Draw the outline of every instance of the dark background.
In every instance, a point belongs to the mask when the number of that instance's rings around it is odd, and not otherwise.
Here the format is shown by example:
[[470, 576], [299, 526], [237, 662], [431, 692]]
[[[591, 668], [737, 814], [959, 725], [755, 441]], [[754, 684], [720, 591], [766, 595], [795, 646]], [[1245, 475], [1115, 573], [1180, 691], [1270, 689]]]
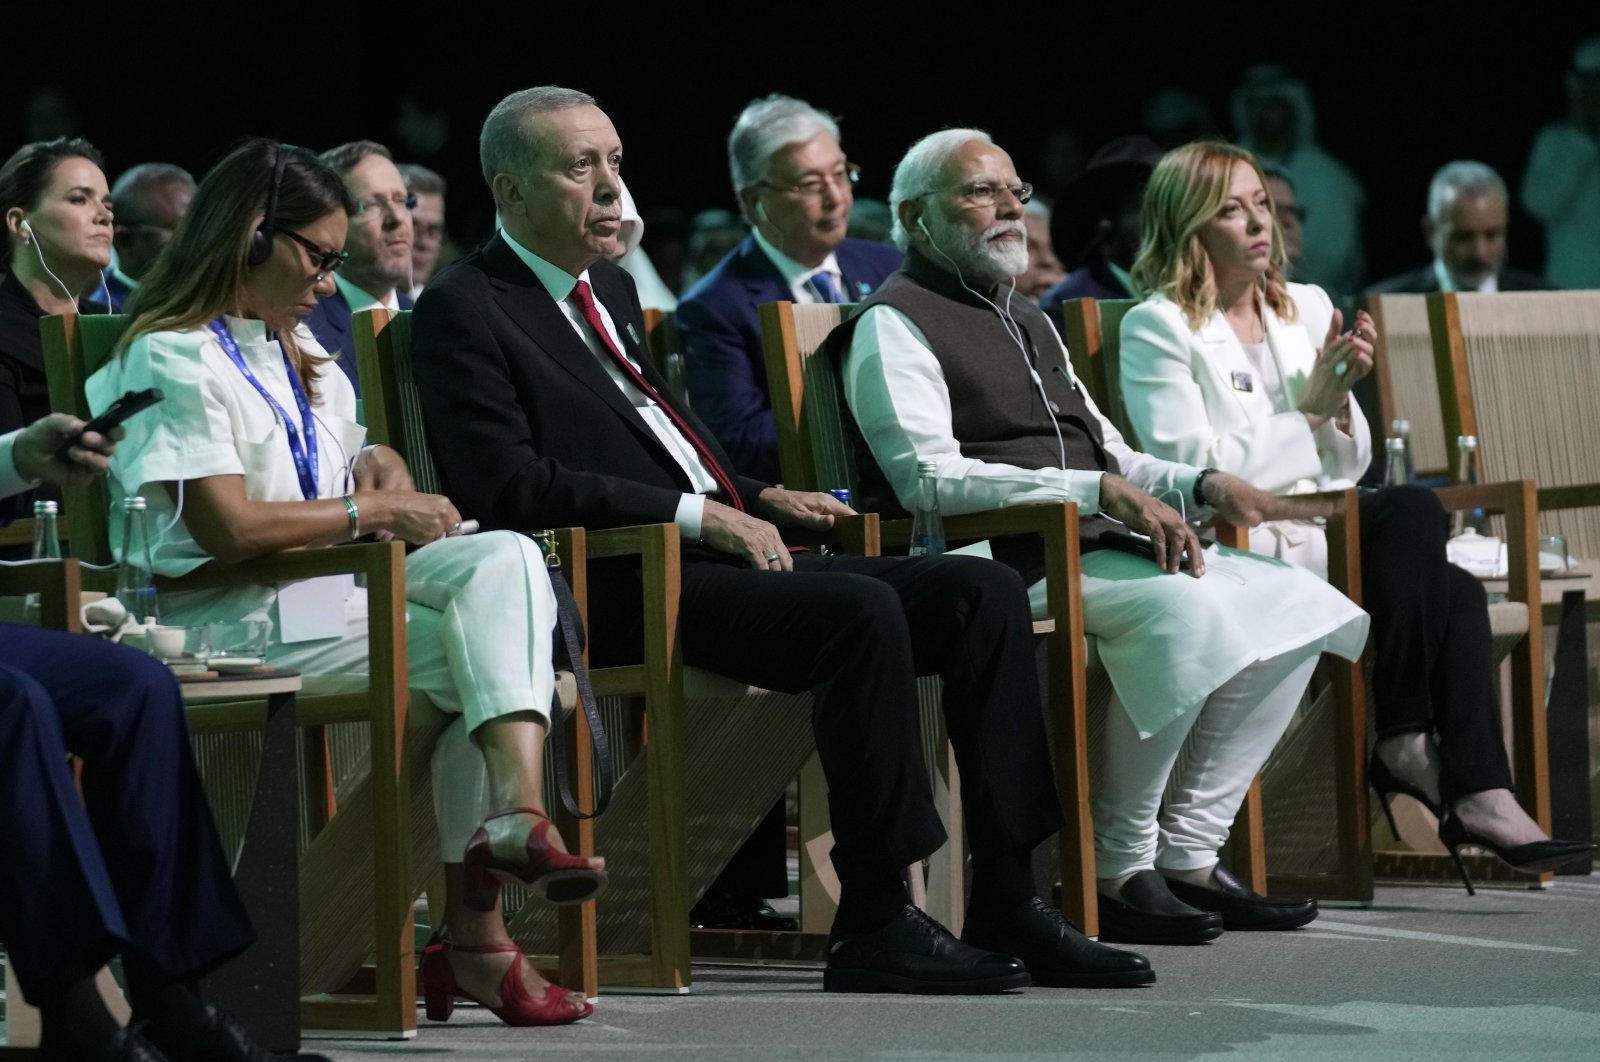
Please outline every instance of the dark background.
[[[1566, 113], [1563, 75], [1576, 42], [1600, 30], [1600, 4], [1500, 6], [1479, 15], [1433, 5], [1392, 5], [1371, 17], [1234, 5], [1202, 18], [1123, 4], [1118, 25], [1087, 21], [1069, 7], [1050, 17], [1015, 6], [968, 5], [947, 16], [909, 7], [876, 27], [870, 14], [842, 7], [718, 8], [716, 17], [686, 6], [672, 23], [596, 6], [569, 20], [498, 13], [491, 19], [462, 4], [414, 15], [383, 7], [283, 9], [269, 27], [224, 15], [166, 20], [187, 28], [184, 41], [171, 38], [156, 7], [118, 23], [80, 24], [75, 32], [15, 33], [0, 78], [7, 105], [0, 121], [0, 152], [8, 154], [25, 136], [24, 99], [40, 88], [57, 89], [76, 111], [80, 131], [106, 152], [110, 177], [137, 161], [176, 161], [199, 175], [239, 134], [274, 136], [319, 149], [363, 136], [389, 143], [401, 160], [431, 164], [450, 180], [450, 228], [469, 243], [485, 231], [493, 213], [476, 167], [476, 135], [484, 113], [505, 93], [535, 83], [561, 83], [595, 93], [623, 136], [627, 181], [642, 209], [732, 207], [724, 140], [735, 115], [750, 98], [773, 91], [791, 92], [841, 116], [846, 149], [865, 169], [859, 196], [884, 198], [892, 165], [912, 140], [941, 126], [985, 127], [1013, 155], [1024, 178], [1038, 179], [1045, 135], [1058, 127], [1074, 130], [1087, 153], [1112, 136], [1139, 130], [1142, 105], [1159, 87], [1184, 86], [1211, 105], [1222, 133], [1232, 132], [1228, 98], [1245, 67], [1276, 61], [1310, 84], [1323, 145], [1354, 170], [1367, 188], [1368, 277], [1373, 280], [1427, 260], [1418, 232], [1428, 178], [1446, 160], [1475, 157], [1499, 169], [1516, 196], [1529, 147], [1540, 126]], [[432, 155], [403, 147], [396, 120], [406, 96], [447, 122], [448, 142]], [[1539, 227], [1514, 208], [1510, 260], [1534, 271], [1543, 265]], [[756, 11], [783, 22], [742, 23]]]

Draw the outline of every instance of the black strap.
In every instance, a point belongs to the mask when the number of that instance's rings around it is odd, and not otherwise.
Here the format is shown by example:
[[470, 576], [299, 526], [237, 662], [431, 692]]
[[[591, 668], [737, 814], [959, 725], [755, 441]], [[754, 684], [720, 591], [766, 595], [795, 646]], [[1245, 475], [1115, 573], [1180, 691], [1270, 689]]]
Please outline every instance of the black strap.
[[579, 615], [574, 598], [561, 570], [559, 562], [552, 552], [547, 568], [556, 599], [559, 625], [568, 665], [574, 677], [582, 710], [586, 716], [591, 735], [592, 755], [597, 765], [599, 783], [594, 812], [587, 814], [579, 808], [568, 766], [568, 757], [561, 741], [563, 711], [557, 694], [552, 705], [549, 739], [554, 751], [556, 780], [559, 796], [568, 813], [577, 819], [596, 818], [608, 808], [614, 784], [608, 740], [582, 654], [583, 648]]

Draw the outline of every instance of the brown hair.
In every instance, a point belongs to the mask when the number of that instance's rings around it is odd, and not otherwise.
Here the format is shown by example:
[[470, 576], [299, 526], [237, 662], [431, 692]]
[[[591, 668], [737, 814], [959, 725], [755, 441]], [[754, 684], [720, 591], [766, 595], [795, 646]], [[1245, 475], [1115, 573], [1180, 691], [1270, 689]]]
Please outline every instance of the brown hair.
[[[1137, 293], [1143, 298], [1159, 292], [1178, 306], [1192, 328], [1199, 330], [1218, 308], [1215, 274], [1198, 232], [1214, 218], [1227, 201], [1234, 164], [1243, 161], [1255, 169], [1266, 190], [1266, 180], [1255, 157], [1245, 149], [1220, 141], [1197, 141], [1172, 150], [1157, 165], [1145, 187], [1140, 210], [1141, 249], [1130, 273]], [[1263, 296], [1270, 309], [1282, 320], [1293, 321], [1297, 310], [1287, 291], [1286, 258], [1281, 232], [1268, 189], [1267, 194], [1274, 213], [1269, 264], [1263, 283]]]
[[[354, 207], [338, 173], [309, 150], [254, 137], [241, 143], [211, 169], [199, 183], [189, 209], [131, 297], [127, 310], [132, 319], [117, 348], [121, 354], [141, 335], [162, 331], [189, 331], [223, 315], [240, 311], [245, 280], [252, 267], [248, 258], [253, 235], [262, 224], [280, 151], [283, 156], [274, 209], [274, 229], [279, 230], [310, 224], [334, 212], [350, 213]], [[321, 360], [299, 349], [291, 332], [279, 336], [312, 403], [318, 401], [310, 363]]]

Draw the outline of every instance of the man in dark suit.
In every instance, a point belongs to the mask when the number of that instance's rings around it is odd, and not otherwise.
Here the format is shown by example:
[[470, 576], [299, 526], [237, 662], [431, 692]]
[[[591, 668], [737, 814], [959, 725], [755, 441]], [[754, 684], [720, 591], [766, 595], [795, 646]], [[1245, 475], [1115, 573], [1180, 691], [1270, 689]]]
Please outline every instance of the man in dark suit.
[[126, 303], [186, 212], [195, 188], [194, 179], [186, 170], [168, 163], [142, 163], [120, 174], [112, 189], [114, 219], [113, 243], [117, 254], [116, 261], [104, 270], [104, 292], [111, 312], [122, 313]]
[[[846, 991], [994, 992], [1028, 983], [1085, 984], [1144, 983], [1154, 978], [1143, 958], [1092, 944], [1034, 895], [1030, 852], [1061, 823], [1046, 751], [1025, 593], [1019, 579], [998, 565], [963, 557], [916, 559], [791, 555], [776, 525], [822, 529], [850, 510], [827, 494], [790, 492], [736, 474], [706, 426], [672, 399], [641, 348], [642, 314], [630, 278], [611, 263], [620, 233], [620, 138], [592, 97], [567, 89], [536, 87], [507, 96], [488, 116], [479, 142], [483, 168], [505, 227], [499, 235], [431, 281], [412, 320], [415, 368], [429, 436], [448, 494], [486, 527], [615, 526], [674, 520], [682, 531], [680, 626], [684, 661], [765, 688], [813, 692], [815, 736], [827, 781], [841, 895], [824, 987]], [[975, 880], [963, 943], [908, 903], [899, 869], [930, 854], [944, 839], [921, 762], [914, 676], [941, 674], [946, 716], [960, 767]], [[595, 664], [637, 662], [641, 621], [624, 592], [638, 571], [611, 567], [591, 572], [591, 640]]]
[[1368, 293], [1492, 292], [1547, 289], [1551, 287], [1543, 278], [1505, 266], [1508, 192], [1502, 178], [1488, 165], [1472, 161], [1454, 161], [1439, 169], [1430, 184], [1427, 213], [1422, 220], [1423, 237], [1435, 256], [1431, 263], [1371, 285]]
[[[0, 622], [0, 832], [6, 852], [0, 863], [0, 940], [29, 1002], [40, 1009], [43, 1060], [259, 1062], [270, 1057], [226, 1011], [200, 1000], [195, 981], [253, 943], [254, 932], [233, 882], [191, 754], [182, 697], [170, 669], [151, 656], [90, 637]], [[113, 440], [87, 433], [61, 458], [55, 452], [84, 426], [76, 417], [56, 413], [0, 438], [0, 498], [45, 481], [59, 484], [105, 473]], [[120, 1029], [98, 996], [95, 971], [120, 953], [135, 1025]], [[66, 753], [83, 760], [81, 796]]]
[[845, 237], [859, 168], [847, 160], [840, 146], [837, 119], [800, 100], [776, 94], [748, 104], [728, 137], [733, 186], [751, 233], [680, 301], [676, 314], [684, 345], [691, 404], [728, 451], [738, 472], [770, 482], [781, 480], [758, 311], [760, 304], [783, 300], [799, 302], [855, 302], [869, 294], [901, 264], [902, 256], [894, 247]]
[[417, 196], [409, 191], [386, 146], [365, 140], [348, 143], [322, 153], [322, 159], [339, 171], [358, 208], [350, 218], [345, 248], [349, 257], [335, 276], [336, 294], [321, 300], [305, 322], [325, 351], [338, 357], [338, 364], [350, 380], [359, 399], [361, 392], [353, 340], [350, 334], [353, 313], [380, 306], [396, 311], [414, 306], [410, 296], [414, 231], [412, 212], [417, 204]]

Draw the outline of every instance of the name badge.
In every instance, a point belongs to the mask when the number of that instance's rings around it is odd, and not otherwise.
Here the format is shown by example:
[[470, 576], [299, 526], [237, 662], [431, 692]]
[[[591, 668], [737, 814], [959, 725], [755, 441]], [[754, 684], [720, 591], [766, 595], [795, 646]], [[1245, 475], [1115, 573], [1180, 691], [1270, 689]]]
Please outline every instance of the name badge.
[[1253, 392], [1253, 379], [1251, 373], [1244, 371], [1232, 371], [1231, 376], [1233, 389], [1243, 392]]

